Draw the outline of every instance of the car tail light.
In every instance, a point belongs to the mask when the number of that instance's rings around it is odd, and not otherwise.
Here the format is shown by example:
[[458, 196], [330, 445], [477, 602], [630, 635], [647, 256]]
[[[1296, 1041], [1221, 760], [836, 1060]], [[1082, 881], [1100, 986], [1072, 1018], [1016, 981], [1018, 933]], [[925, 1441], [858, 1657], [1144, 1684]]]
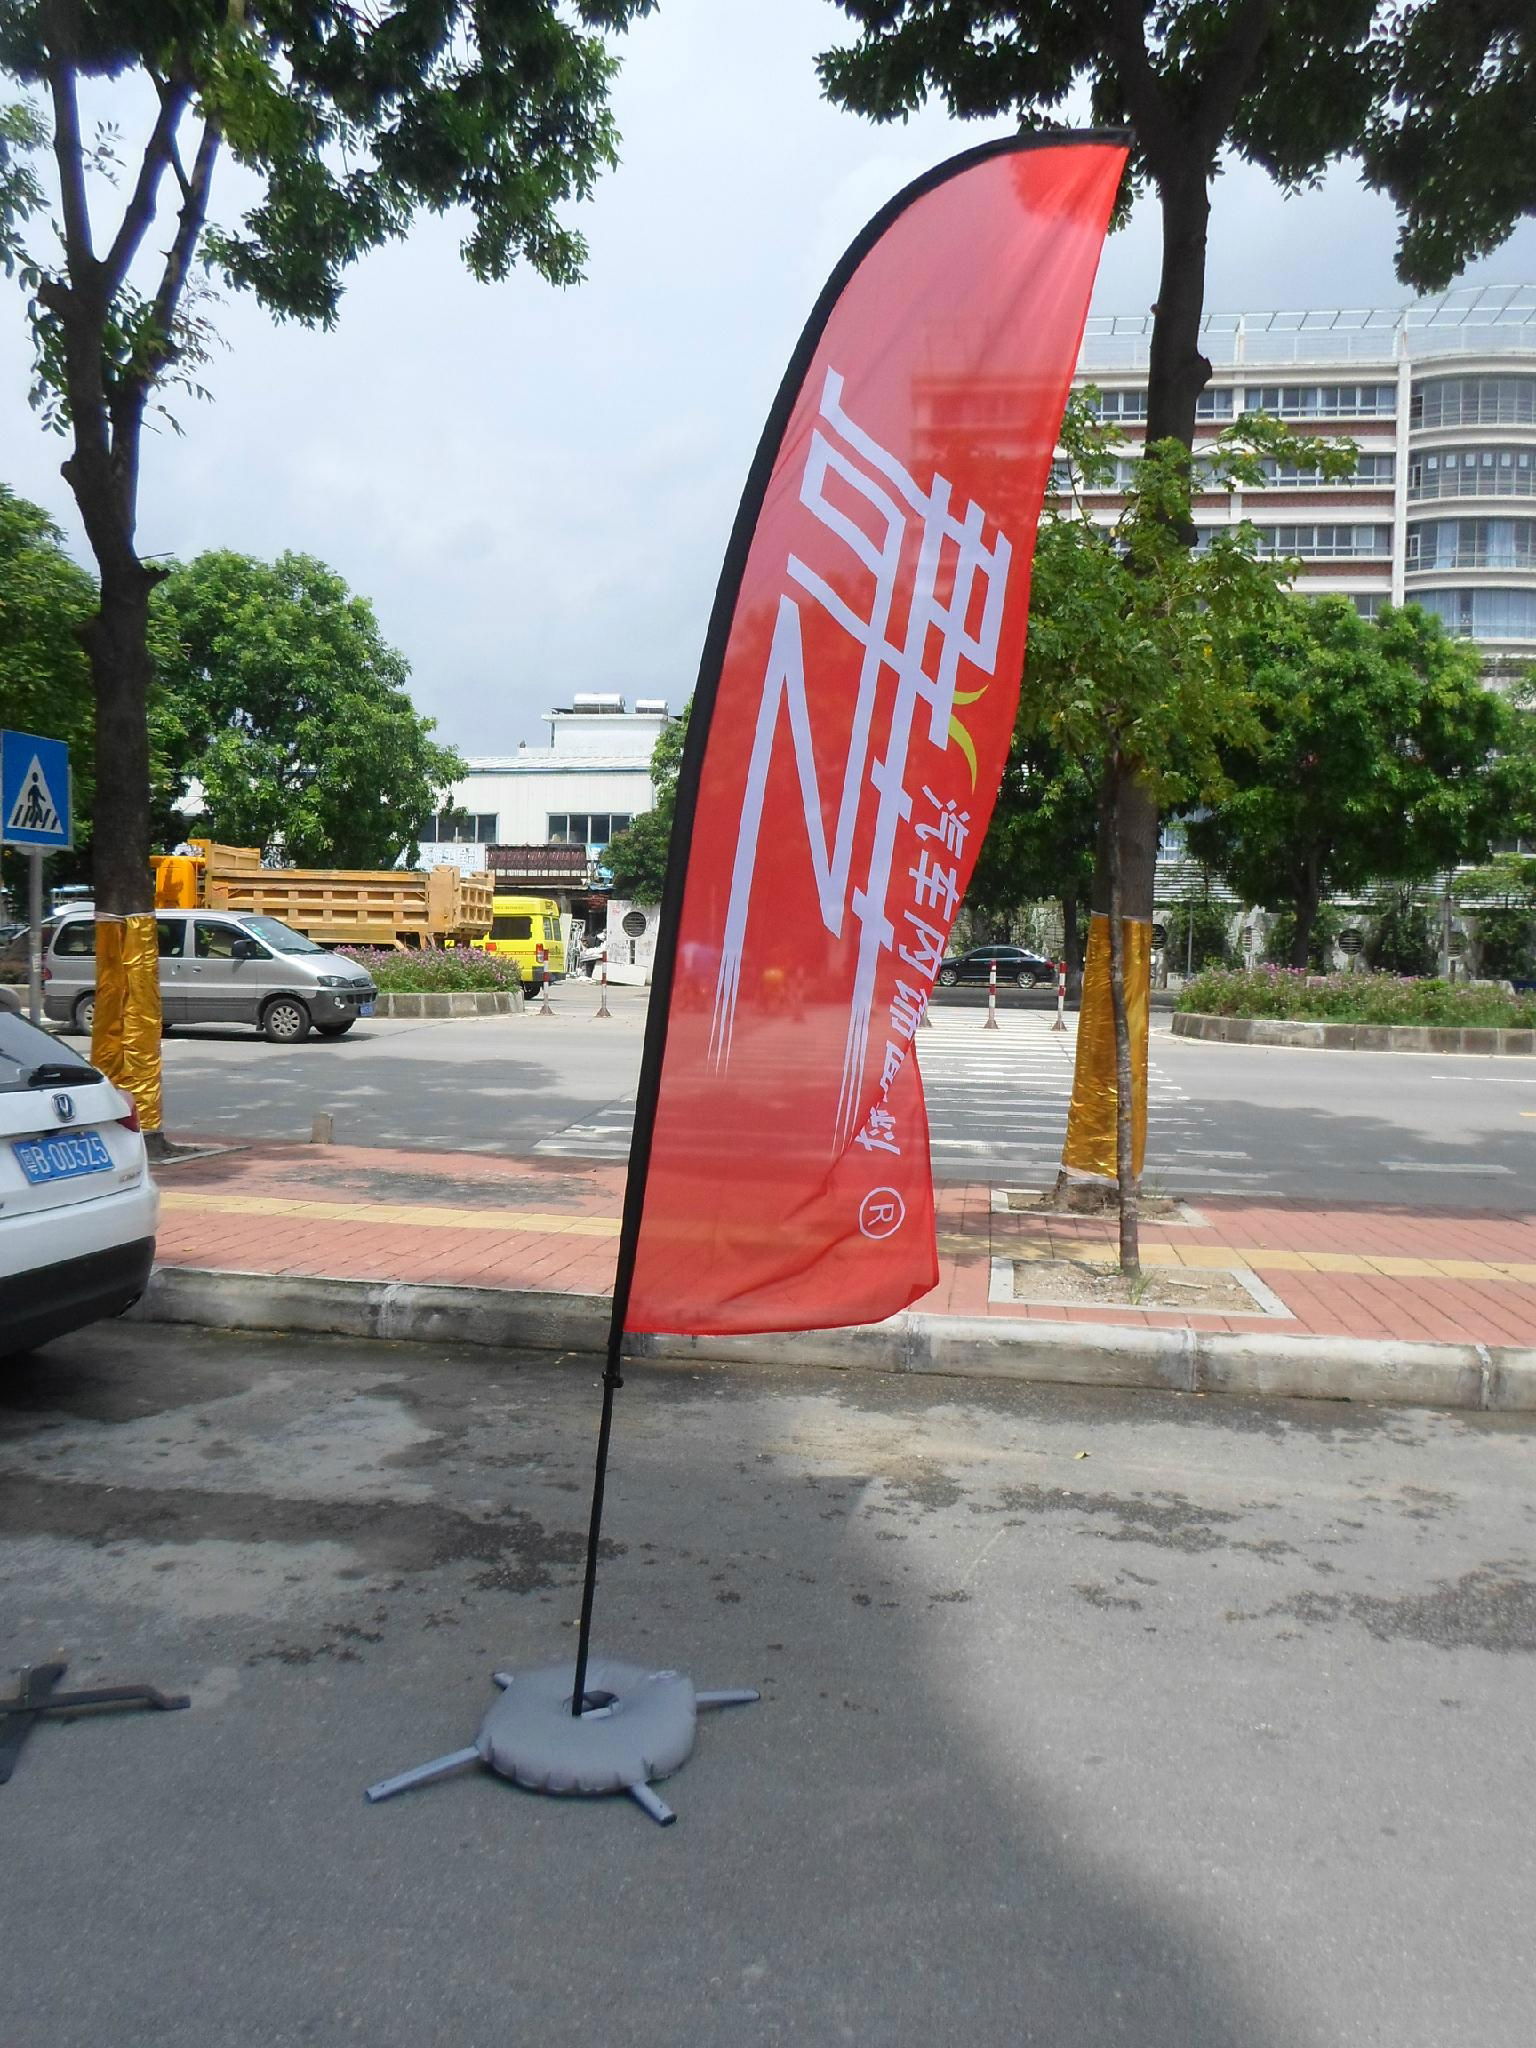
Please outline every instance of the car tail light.
[[117, 1120], [120, 1125], [129, 1131], [136, 1132], [140, 1130], [140, 1120], [136, 1102], [132, 1102], [127, 1115], [121, 1117]]
[[485, 943], [485, 950], [488, 952], [494, 952], [498, 950], [498, 942], [488, 939]]

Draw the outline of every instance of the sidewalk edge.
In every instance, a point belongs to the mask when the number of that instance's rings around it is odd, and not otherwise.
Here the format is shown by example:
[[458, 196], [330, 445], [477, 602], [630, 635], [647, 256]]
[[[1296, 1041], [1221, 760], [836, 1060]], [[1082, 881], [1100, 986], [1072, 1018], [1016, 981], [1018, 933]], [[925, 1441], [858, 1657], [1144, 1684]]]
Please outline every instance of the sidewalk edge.
[[[907, 1312], [879, 1325], [744, 1337], [645, 1336], [631, 1340], [631, 1356], [919, 1373], [966, 1378], [1285, 1398], [1309, 1398], [1513, 1412], [1536, 1410], [1536, 1349], [1259, 1332], [1232, 1335], [1159, 1327], [938, 1316]], [[602, 1296], [160, 1266], [133, 1314], [134, 1319], [211, 1328], [587, 1352], [603, 1349], [609, 1302]]]

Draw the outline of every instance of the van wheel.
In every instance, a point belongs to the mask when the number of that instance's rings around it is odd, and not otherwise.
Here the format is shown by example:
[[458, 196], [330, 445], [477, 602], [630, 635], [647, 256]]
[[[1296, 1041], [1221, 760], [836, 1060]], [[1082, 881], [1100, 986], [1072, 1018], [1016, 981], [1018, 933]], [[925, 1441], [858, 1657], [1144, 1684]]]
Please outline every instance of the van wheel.
[[280, 996], [271, 1000], [262, 1010], [260, 1026], [263, 1035], [271, 1042], [281, 1044], [297, 1044], [309, 1035], [311, 1027], [310, 1015], [304, 1004], [296, 998], [289, 996]]
[[90, 1036], [93, 1031], [95, 1004], [94, 992], [89, 992], [79, 998], [74, 1006], [72, 1017], [74, 1030], [81, 1035]]

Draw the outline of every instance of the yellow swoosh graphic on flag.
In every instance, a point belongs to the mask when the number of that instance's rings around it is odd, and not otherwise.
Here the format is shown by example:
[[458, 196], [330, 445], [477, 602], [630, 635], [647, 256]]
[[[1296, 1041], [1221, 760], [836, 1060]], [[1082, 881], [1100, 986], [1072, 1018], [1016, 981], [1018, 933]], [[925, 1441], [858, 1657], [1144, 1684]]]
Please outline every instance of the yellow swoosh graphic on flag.
[[[948, 726], [949, 736], [960, 748], [968, 764], [971, 787], [974, 792], [978, 774], [978, 761], [974, 742], [956, 714], [952, 713]], [[989, 685], [983, 685], [980, 689], [970, 692], [955, 691], [954, 702], [958, 705], [967, 705], [977, 702], [985, 693]]]

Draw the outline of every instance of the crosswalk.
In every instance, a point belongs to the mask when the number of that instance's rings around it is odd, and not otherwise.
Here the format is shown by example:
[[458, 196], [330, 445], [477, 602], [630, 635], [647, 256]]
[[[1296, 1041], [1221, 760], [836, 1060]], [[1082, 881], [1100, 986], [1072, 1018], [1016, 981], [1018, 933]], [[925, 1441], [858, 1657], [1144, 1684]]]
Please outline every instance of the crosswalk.
[[[1001, 1012], [996, 1032], [985, 1030], [983, 1012], [959, 1008], [932, 1012], [932, 1028], [919, 1032], [916, 1042], [928, 1108], [934, 1174], [944, 1180], [1017, 1178], [1021, 1185], [1045, 1187], [1057, 1171], [1072, 1085], [1075, 1032], [1052, 1033], [1049, 1012]], [[1148, 1182], [1174, 1194], [1261, 1191], [1276, 1178], [1247, 1153], [1220, 1146], [1224, 1133], [1213, 1116], [1161, 1069], [1154, 1054], [1149, 1067]], [[635, 1096], [627, 1094], [586, 1112], [582, 1119], [540, 1139], [533, 1148], [536, 1156], [620, 1160], [629, 1155]]]
[[[932, 1029], [919, 1032], [916, 1042], [927, 1101], [934, 1175], [946, 1179], [1018, 1175], [1026, 1184], [1044, 1186], [1058, 1168], [1072, 1086], [1076, 1030], [1054, 1033], [1048, 1013], [1017, 1011], [999, 1014], [997, 1031], [986, 1031], [982, 1014], [957, 1010], [932, 1012]], [[1176, 1194], [1263, 1189], [1274, 1177], [1247, 1153], [1219, 1147], [1221, 1132], [1213, 1116], [1160, 1068], [1154, 1053], [1149, 1066], [1148, 1180]]]
[[627, 1160], [630, 1148], [635, 1099], [631, 1093], [594, 1109], [584, 1120], [573, 1123], [539, 1140], [532, 1150], [539, 1156]]

